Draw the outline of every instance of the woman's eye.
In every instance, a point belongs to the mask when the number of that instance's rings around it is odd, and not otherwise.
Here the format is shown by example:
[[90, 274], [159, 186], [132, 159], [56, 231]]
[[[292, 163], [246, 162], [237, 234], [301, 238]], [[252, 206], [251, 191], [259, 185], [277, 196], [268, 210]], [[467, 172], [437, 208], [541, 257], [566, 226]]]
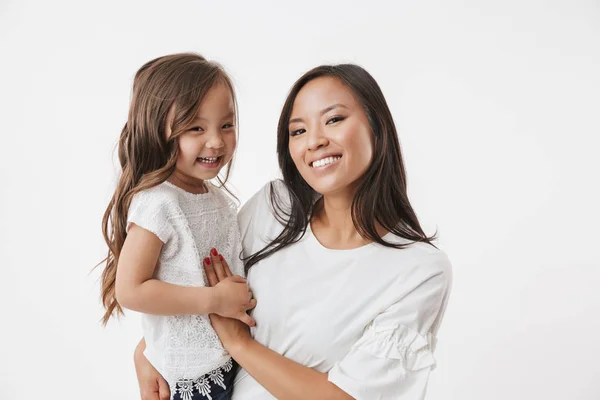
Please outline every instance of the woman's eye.
[[331, 117], [333, 118], [328, 119], [326, 124], [331, 124], [342, 121], [346, 118], [345, 117], [337, 116], [335, 117]]
[[300, 129], [290, 131], [290, 136], [292, 136], [292, 137], [306, 132], [306, 130], [302, 128]]

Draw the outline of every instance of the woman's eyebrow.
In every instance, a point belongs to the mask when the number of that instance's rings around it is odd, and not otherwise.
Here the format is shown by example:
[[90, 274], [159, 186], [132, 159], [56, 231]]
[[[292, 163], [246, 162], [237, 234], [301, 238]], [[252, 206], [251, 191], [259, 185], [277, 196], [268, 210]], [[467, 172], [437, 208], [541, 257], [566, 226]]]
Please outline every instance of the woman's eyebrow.
[[[320, 113], [321, 116], [332, 110], [336, 108], [344, 108], [349, 109], [349, 107], [345, 105], [340, 103], [336, 103], [321, 110]], [[295, 123], [298, 122], [303, 122], [303, 118], [293, 118], [289, 120], [289, 124]]]
[[350, 108], [345, 105], [340, 103], [336, 103], [323, 109], [320, 113], [321, 116], [332, 110], [336, 108], [344, 108], [348, 109]]

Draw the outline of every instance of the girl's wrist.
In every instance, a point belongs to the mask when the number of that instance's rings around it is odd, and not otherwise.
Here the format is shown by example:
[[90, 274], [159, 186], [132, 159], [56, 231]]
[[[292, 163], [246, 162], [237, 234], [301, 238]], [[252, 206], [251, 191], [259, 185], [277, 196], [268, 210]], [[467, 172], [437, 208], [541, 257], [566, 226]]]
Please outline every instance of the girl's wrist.
[[197, 294], [195, 297], [195, 314], [203, 314], [218, 313], [220, 308], [221, 303], [220, 296], [220, 291], [214, 287], [197, 287]]
[[211, 291], [210, 296], [211, 302], [210, 309], [210, 313], [218, 314], [221, 315], [223, 306], [223, 296], [222, 292], [219, 287], [214, 286], [209, 288]]

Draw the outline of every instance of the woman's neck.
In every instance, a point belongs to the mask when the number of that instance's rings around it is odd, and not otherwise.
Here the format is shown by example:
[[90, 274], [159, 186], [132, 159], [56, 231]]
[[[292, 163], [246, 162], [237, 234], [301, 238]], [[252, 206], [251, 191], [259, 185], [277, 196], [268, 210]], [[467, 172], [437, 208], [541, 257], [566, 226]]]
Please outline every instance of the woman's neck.
[[167, 180], [174, 185], [188, 192], [196, 194], [200, 194], [207, 193], [207, 189], [205, 184], [203, 180], [195, 178], [184, 173], [176, 169]]
[[[351, 249], [363, 246], [372, 242], [370, 239], [362, 237], [356, 228], [352, 216], [352, 203], [357, 189], [350, 189], [343, 192], [325, 195], [315, 204], [315, 210], [311, 222], [311, 229], [319, 242], [326, 247], [332, 249]], [[389, 232], [375, 221], [375, 228], [379, 236], [383, 237]]]
[[333, 249], [350, 249], [362, 246], [370, 242], [359, 234], [352, 219], [351, 210], [353, 197], [353, 193], [333, 195], [325, 195], [317, 202], [311, 223], [311, 228], [315, 236], [323, 246]]

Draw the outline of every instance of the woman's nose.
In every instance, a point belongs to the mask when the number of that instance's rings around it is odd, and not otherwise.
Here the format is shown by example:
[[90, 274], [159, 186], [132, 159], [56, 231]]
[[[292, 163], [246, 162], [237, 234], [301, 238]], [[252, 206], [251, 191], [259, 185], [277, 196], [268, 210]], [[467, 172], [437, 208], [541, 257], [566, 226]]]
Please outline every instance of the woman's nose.
[[324, 134], [323, 130], [319, 128], [315, 129], [311, 129], [308, 133], [308, 150], [315, 150], [321, 147], [328, 145], [328, 140]]

